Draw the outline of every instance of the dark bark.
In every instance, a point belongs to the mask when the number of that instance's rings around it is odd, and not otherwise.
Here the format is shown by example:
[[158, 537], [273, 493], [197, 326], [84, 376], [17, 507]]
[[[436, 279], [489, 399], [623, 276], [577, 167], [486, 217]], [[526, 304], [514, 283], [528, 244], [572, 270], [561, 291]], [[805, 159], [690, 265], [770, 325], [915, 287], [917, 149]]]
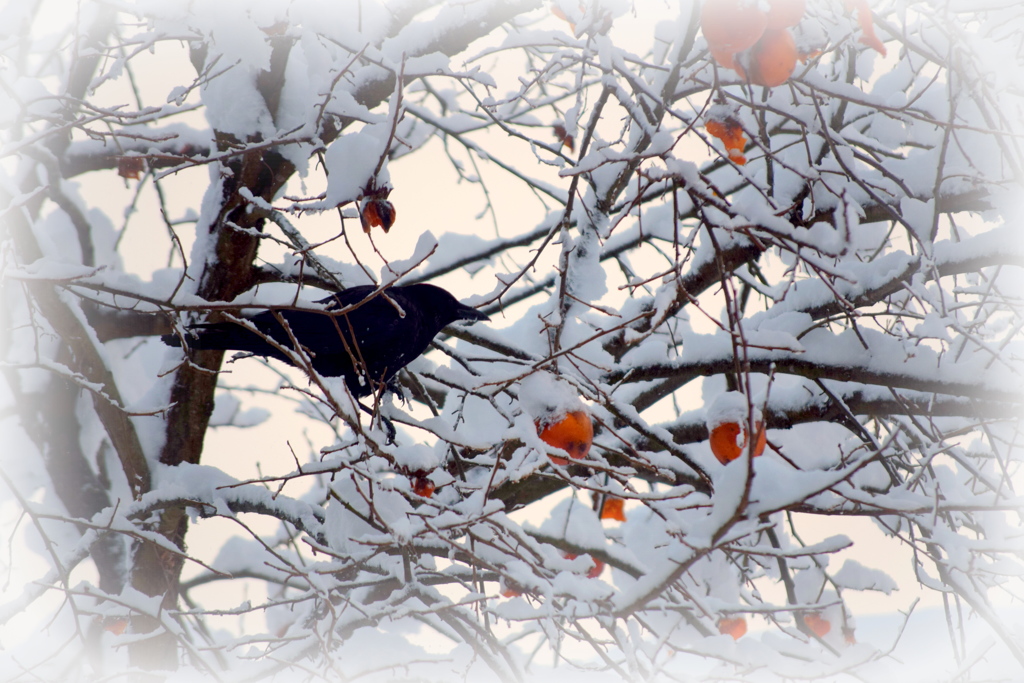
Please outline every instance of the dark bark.
[[[990, 403], [1005, 402], [1010, 405], [1019, 404], [1024, 398], [1022, 392], [1008, 392], [990, 388], [981, 383], [956, 382], [910, 374], [901, 374], [875, 370], [869, 367], [842, 363], [828, 364], [805, 360], [799, 357], [775, 353], [772, 358], [748, 360], [750, 372], [766, 374], [773, 372], [793, 375], [813, 379], [826, 379], [843, 382], [854, 382], [973, 399]], [[642, 411], [697, 377], [723, 374], [733, 370], [735, 362], [731, 355], [713, 359], [702, 359], [698, 361], [655, 364], [634, 368], [625, 373], [617, 371], [609, 374], [604, 380], [610, 383], [626, 380], [630, 382], [663, 380], [651, 388], [645, 391], [632, 402], [636, 409]]]
[[[296, 169], [275, 150], [259, 148], [222, 161], [228, 172], [221, 174], [221, 206], [217, 215], [207, 226], [215, 247], [203, 270], [197, 294], [208, 301], [229, 301], [255, 284], [256, 270], [253, 266], [260, 240], [245, 230], [262, 231], [265, 218], [240, 193], [244, 189], [270, 203]], [[160, 463], [167, 465], [199, 462], [213, 404], [218, 372], [225, 355], [220, 351], [201, 351], [191, 354], [188, 362], [181, 366], [174, 377]], [[135, 554], [132, 585], [149, 596], [163, 595], [163, 609], [176, 607], [183, 556], [151, 543], [142, 543]], [[487, 21], [465, 25], [424, 48], [424, 54], [439, 50], [453, 56], [472, 42], [529, 7], [527, 2], [501, 5]], [[177, 658], [173, 635], [162, 631], [149, 640], [136, 643], [131, 651], [133, 663], [147, 669], [175, 668]], [[258, 80], [258, 87], [271, 113], [276, 112], [290, 41], [280, 40], [272, 53], [271, 72]], [[187, 508], [180, 506], [163, 511], [155, 530], [184, 552], [188, 521]], [[396, 75], [392, 73], [369, 83], [355, 94], [357, 101], [371, 109], [394, 93]], [[320, 135], [324, 143], [329, 144], [350, 122], [336, 121]], [[242, 142], [219, 132], [216, 136], [221, 152], [234, 148]], [[158, 624], [149, 618], [138, 620], [137, 631], [156, 631]], [[193, 50], [193, 59], [201, 72], [202, 50]], [[245, 143], [260, 143], [254, 139]]]

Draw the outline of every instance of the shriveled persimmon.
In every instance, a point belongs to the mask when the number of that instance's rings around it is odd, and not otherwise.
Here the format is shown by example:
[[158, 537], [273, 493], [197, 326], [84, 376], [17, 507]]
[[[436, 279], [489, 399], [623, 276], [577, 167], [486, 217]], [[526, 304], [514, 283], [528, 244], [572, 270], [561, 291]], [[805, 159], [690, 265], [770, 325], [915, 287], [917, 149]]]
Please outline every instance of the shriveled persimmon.
[[705, 126], [709, 134], [721, 140], [725, 147], [729, 159], [738, 165], [744, 165], [747, 161], [743, 152], [748, 141], [739, 122], [732, 118], [727, 118], [723, 120], [711, 119], [706, 121]]
[[713, 50], [735, 53], [748, 49], [756, 43], [767, 26], [766, 14], [760, 10], [756, 1], [746, 0], [709, 0], [704, 3], [701, 14], [701, 27], [709, 47]]
[[361, 224], [364, 232], [369, 233], [372, 227], [381, 227], [386, 234], [393, 225], [396, 219], [396, 212], [393, 205], [387, 199], [374, 198], [365, 202], [360, 213]]
[[118, 158], [118, 175], [123, 178], [135, 180], [139, 179], [140, 175], [145, 169], [145, 158], [136, 156], [122, 156]]
[[811, 612], [803, 615], [802, 619], [804, 623], [813, 633], [819, 637], [823, 637], [829, 633], [831, 629], [831, 625], [829, 621], [816, 612]]
[[798, 53], [795, 41], [788, 29], [765, 30], [760, 40], [740, 59], [746, 80], [754, 84], [769, 87], [774, 87], [785, 83], [793, 73], [798, 57]]
[[[544, 425], [541, 421], [537, 423], [538, 432], [541, 439], [550, 446], [564, 450], [574, 459], [583, 459], [588, 455], [593, 439], [593, 424], [588, 414], [582, 410], [567, 412], [562, 418], [557, 421]], [[567, 464], [569, 460], [556, 456], [550, 456], [552, 461], [561, 465]]]
[[574, 150], [574, 136], [568, 133], [564, 125], [560, 124], [554, 124], [552, 129], [555, 136], [561, 144], [568, 148], [570, 152]]
[[625, 522], [626, 518], [624, 511], [624, 500], [620, 498], [608, 496], [603, 502], [600, 514], [600, 519], [610, 519]]
[[747, 633], [747, 624], [745, 618], [741, 616], [739, 617], [723, 617], [716, 623], [720, 633], [732, 636], [734, 640], [738, 640]]

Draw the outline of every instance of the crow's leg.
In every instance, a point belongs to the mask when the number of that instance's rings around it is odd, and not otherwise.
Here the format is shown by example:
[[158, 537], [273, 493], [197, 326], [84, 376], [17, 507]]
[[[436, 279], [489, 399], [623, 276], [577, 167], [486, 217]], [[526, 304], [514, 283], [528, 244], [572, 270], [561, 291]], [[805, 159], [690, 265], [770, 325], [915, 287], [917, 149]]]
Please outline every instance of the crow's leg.
[[397, 396], [402, 403], [408, 407], [410, 398], [406, 394], [404, 388], [400, 382], [397, 374], [387, 380], [385, 387], [385, 391]]

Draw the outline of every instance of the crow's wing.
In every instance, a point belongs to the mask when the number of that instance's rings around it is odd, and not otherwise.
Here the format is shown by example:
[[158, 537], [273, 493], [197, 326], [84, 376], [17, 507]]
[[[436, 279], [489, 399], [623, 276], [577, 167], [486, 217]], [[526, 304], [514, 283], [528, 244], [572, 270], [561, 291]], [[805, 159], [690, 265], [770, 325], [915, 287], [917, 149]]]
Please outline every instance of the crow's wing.
[[[195, 331], [196, 337], [188, 343], [194, 348], [244, 351], [289, 362], [287, 355], [279, 350], [267, 338], [286, 348], [292, 348], [291, 337], [278, 320], [278, 314], [287, 321], [300, 343], [316, 353], [329, 352], [338, 347], [339, 333], [334, 323], [335, 318], [326, 314], [308, 311], [275, 311], [267, 310], [248, 319], [256, 331], [246, 325], [233, 322], [224, 322], [193, 325], [189, 328]], [[356, 304], [373, 291], [372, 285], [348, 289], [317, 302], [324, 304], [331, 302], [338, 308]], [[171, 345], [180, 346], [180, 339], [168, 335], [164, 340]]]
[[[351, 363], [353, 356], [366, 367], [371, 377], [377, 380], [388, 378], [424, 351], [437, 330], [426, 330], [423, 311], [398, 289], [391, 289], [384, 295], [377, 295], [346, 314], [328, 315], [295, 311], [287, 313], [286, 317], [298, 340], [318, 357], [342, 355], [345, 360], [334, 360], [336, 364]], [[329, 298], [320, 303], [329, 303], [332, 299], [338, 301], [337, 309], [363, 300], [367, 292], [350, 295], [351, 289]]]
[[[368, 375], [373, 382], [386, 381], [409, 362], [425, 350], [436, 331], [425, 329], [423, 311], [398, 289], [388, 290], [387, 295], [399, 308], [380, 295], [365, 299], [375, 288], [368, 286], [351, 288], [316, 302], [327, 305], [328, 311], [322, 312], [289, 310], [278, 312], [300, 345], [311, 353], [313, 367], [321, 374], [327, 376], [344, 376], [353, 392], [360, 393], [366, 383], [359, 380], [358, 375]], [[252, 321], [262, 333], [286, 347], [292, 347], [291, 337], [271, 310], [253, 317]], [[330, 313], [355, 304], [360, 304], [348, 313]], [[281, 356], [263, 351], [263, 355]]]

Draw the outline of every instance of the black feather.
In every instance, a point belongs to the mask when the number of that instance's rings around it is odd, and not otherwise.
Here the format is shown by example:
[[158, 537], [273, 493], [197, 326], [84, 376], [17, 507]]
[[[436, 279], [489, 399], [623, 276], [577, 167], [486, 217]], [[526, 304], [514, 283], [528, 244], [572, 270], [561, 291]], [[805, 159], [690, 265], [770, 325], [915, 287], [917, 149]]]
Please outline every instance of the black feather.
[[[447, 290], [426, 283], [392, 287], [367, 299], [376, 289], [372, 286], [353, 287], [320, 300], [329, 309], [324, 312], [289, 310], [265, 311], [248, 319], [259, 333], [233, 322], [194, 325], [189, 329], [195, 337], [185, 339], [189, 348], [243, 351], [293, 364], [290, 358], [267, 341], [268, 337], [287, 349], [294, 349], [291, 337], [276, 316], [284, 320], [298, 342], [310, 356], [313, 368], [322, 376], [342, 376], [353, 395], [360, 397], [368, 395], [391, 380], [398, 371], [424, 352], [439, 331], [452, 322], [490, 320], [487, 316], [458, 302]], [[181, 346], [181, 337], [169, 334], [161, 339], [170, 346]], [[357, 306], [343, 315], [330, 312]]]

